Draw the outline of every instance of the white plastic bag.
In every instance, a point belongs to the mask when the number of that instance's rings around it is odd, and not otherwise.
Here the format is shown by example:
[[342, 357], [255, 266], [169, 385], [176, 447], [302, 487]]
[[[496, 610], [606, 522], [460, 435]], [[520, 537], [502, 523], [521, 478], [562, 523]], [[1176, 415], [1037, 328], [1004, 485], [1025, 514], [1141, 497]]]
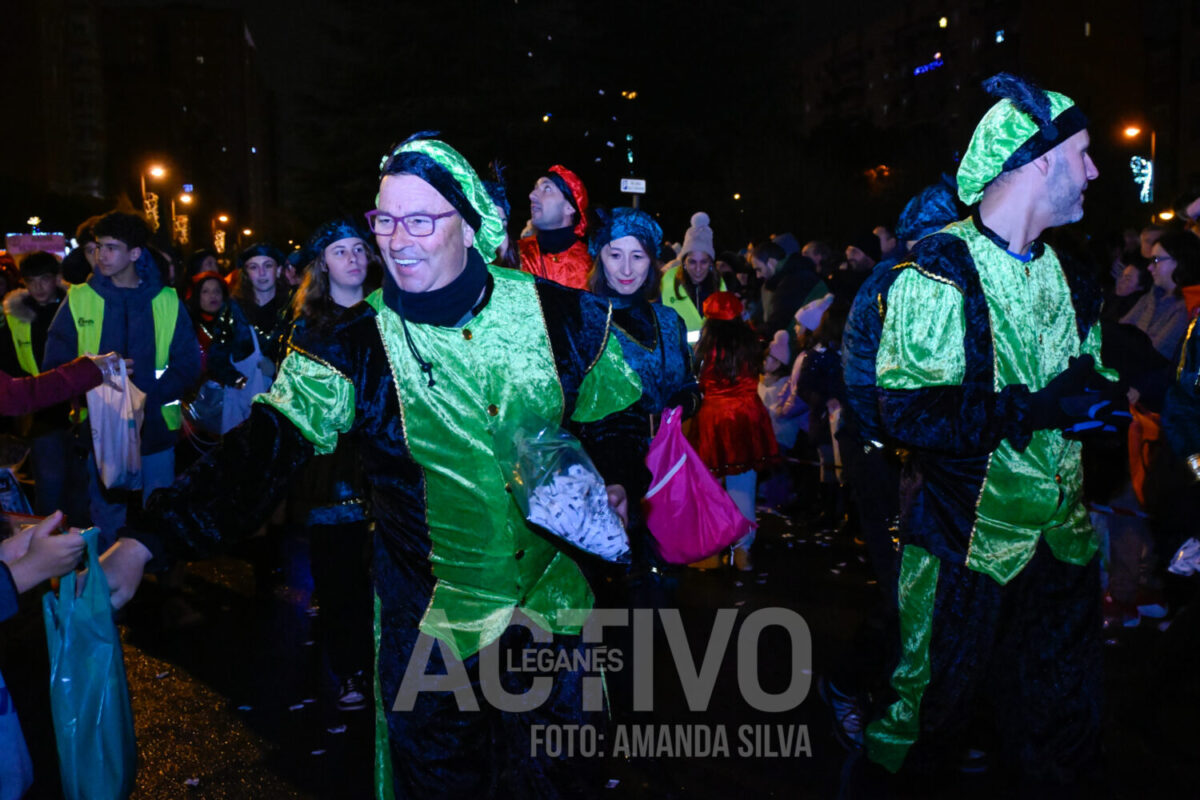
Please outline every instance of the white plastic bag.
[[97, 468], [102, 484], [109, 489], [137, 490], [142, 487], [140, 432], [144, 417], [145, 394], [128, 379], [124, 359], [119, 361], [121, 390], [104, 384], [87, 392], [88, 418]]
[[247, 380], [242, 388], [225, 387], [222, 411], [222, 420], [220, 433], [224, 434], [244, 421], [249, 417], [253, 398], [259, 394], [269, 391], [272, 381], [263, 371], [260, 365], [263, 357], [259, 344], [257, 332], [250, 325], [254, 343], [254, 352], [244, 360], [234, 362], [234, 366]]

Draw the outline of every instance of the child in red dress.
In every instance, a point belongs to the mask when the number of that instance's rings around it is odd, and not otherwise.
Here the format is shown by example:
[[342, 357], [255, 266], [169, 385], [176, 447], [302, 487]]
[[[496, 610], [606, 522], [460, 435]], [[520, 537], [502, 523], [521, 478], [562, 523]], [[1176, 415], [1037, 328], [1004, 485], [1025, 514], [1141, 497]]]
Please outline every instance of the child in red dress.
[[[725, 488], [744, 516], [756, 523], [756, 471], [770, 465], [779, 454], [769, 415], [757, 392], [761, 356], [761, 347], [754, 332], [742, 318], [743, 304], [732, 292], [716, 292], [702, 304], [705, 320], [697, 347], [701, 363], [699, 379], [703, 400], [690, 435], [692, 445], [711, 472], [724, 480]], [[733, 546], [733, 563], [741, 572], [753, 569], [749, 551], [755, 534], [753, 530]]]

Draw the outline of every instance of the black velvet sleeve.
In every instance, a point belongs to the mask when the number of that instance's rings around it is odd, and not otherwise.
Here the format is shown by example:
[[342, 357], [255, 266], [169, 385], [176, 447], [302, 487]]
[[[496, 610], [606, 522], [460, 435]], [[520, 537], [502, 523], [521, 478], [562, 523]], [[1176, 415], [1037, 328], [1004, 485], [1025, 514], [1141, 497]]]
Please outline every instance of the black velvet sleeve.
[[609, 331], [609, 305], [604, 299], [547, 281], [538, 280], [537, 288], [564, 397], [563, 426], [577, 437], [607, 483], [623, 485], [629, 497], [641, 497], [649, 485], [650, 475], [644, 464], [647, 445], [645, 421], [631, 406], [595, 422], [581, 423], [571, 421], [581, 386], [589, 368], [597, 361], [604, 349]]
[[207, 558], [248, 537], [265, 522], [286, 493], [290, 480], [314, 452], [312, 444], [278, 411], [261, 403], [254, 403], [249, 420], [228, 433], [221, 444], [177, 479], [172, 486], [154, 492], [146, 509], [131, 515], [130, 525], [119, 534], [142, 542], [154, 556], [148, 569], [163, 569], [173, 560]]
[[1021, 384], [1009, 385], [997, 393], [990, 385], [972, 383], [956, 386], [942, 386], [911, 390], [877, 389], [881, 419], [888, 436], [900, 446], [959, 456], [987, 455], [1006, 438], [1020, 451], [1028, 446], [1032, 433], [1029, 416], [1031, 395], [1027, 387]]

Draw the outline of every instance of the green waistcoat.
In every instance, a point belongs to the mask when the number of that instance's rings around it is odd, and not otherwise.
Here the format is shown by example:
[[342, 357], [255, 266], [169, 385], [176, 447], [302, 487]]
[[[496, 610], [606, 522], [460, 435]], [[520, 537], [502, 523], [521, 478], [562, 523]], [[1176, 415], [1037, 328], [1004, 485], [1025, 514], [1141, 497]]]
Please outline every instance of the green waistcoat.
[[[1081, 442], [1065, 439], [1059, 430], [1038, 430], [1023, 452], [1004, 439], [990, 455], [965, 564], [1006, 584], [1032, 559], [1039, 538], [1044, 537], [1056, 557], [1069, 563], [1086, 564], [1099, 547], [1082, 500]], [[974, 260], [987, 303], [994, 356], [994, 390], [1013, 384], [1023, 384], [1036, 393], [1068, 366], [1069, 357], [1092, 353], [1101, 372], [1114, 376], [1101, 366], [1099, 326], [1095, 324], [1081, 343], [1067, 280], [1053, 249], [1044, 246], [1041, 256], [1025, 263], [1007, 253], [977, 230], [969, 219], [948, 226], [942, 232], [962, 238]], [[921, 271], [919, 267], [906, 269], [891, 287], [877, 361], [877, 385], [890, 389], [914, 389], [962, 383], [965, 371], [963, 343], [967, 330], [960, 288]]]

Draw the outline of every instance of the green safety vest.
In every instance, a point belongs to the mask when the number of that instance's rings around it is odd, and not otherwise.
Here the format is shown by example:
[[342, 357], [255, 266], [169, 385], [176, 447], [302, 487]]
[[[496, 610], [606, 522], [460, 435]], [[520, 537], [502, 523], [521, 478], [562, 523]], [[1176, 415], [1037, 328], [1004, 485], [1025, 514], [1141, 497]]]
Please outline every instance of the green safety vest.
[[[100, 347], [104, 310], [104, 299], [86, 283], [71, 287], [67, 299], [76, 328], [79, 354], [91, 353], [96, 354]], [[152, 311], [154, 323], [156, 373], [160, 374], [167, 366], [171, 342], [177, 322], [179, 303], [175, 290], [165, 286], [152, 300]], [[182, 418], [180, 401], [176, 400], [160, 408], [168, 430], [178, 430], [181, 426]], [[86, 417], [86, 412], [81, 412], [81, 418]]]
[[30, 375], [37, 375], [41, 371], [33, 352], [31, 326], [29, 322], [12, 315], [6, 315], [9, 329], [11, 333], [18, 362], [23, 370]]

